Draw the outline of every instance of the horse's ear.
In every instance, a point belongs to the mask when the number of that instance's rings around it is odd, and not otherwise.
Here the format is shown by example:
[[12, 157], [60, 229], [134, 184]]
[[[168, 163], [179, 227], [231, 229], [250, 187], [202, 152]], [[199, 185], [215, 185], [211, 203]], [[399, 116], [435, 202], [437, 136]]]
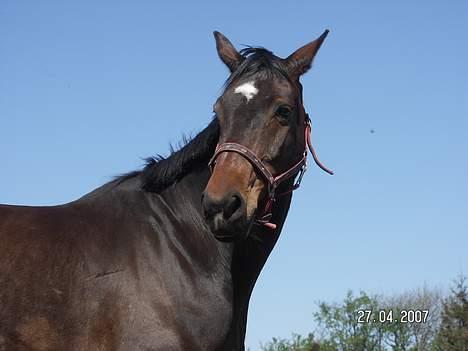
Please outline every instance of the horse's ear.
[[221, 60], [227, 65], [231, 72], [234, 72], [243, 60], [243, 58], [228, 39], [224, 35], [217, 31], [214, 31], [214, 35], [216, 42], [216, 46], [218, 54]]
[[305, 45], [297, 50], [292, 54], [285, 59], [287, 67], [288, 72], [292, 77], [297, 78], [301, 75], [308, 71], [316, 54], [330, 30], [326, 30], [320, 37], [313, 41]]

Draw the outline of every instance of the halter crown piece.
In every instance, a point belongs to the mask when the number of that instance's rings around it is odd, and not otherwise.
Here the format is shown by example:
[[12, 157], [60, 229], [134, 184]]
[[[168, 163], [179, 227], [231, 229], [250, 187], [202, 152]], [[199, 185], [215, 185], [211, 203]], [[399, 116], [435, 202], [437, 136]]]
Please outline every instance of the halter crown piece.
[[[248, 148], [240, 144], [232, 142], [227, 142], [217, 146], [215, 152], [208, 164], [212, 172], [217, 158], [222, 152], [235, 152], [245, 158], [262, 177], [268, 188], [268, 199], [261, 215], [255, 219], [255, 224], [262, 225], [272, 230], [276, 229], [276, 224], [270, 222], [272, 215], [272, 206], [277, 197], [286, 195], [299, 188], [304, 174], [307, 169], [307, 149], [309, 149], [316, 164], [323, 170], [331, 175], [335, 174], [319, 161], [311, 142], [311, 121], [307, 113], [305, 119], [304, 138], [305, 136], [305, 148], [301, 159], [293, 166], [284, 172], [276, 176], [272, 175], [263, 162]], [[291, 178], [298, 176], [292, 187], [283, 193], [277, 194], [276, 191], [281, 183]]]

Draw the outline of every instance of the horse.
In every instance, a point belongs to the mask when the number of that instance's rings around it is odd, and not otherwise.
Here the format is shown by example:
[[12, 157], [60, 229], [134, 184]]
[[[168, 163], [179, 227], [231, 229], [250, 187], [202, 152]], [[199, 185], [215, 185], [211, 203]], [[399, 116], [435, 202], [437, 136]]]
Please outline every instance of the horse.
[[223, 34], [214, 31], [217, 53], [230, 72], [222, 93], [214, 105], [214, 116], [206, 128], [167, 157], [150, 157], [141, 169], [120, 176], [78, 199], [63, 205], [41, 207], [0, 205], [0, 350], [243, 350], [250, 296], [260, 272], [279, 237], [290, 206], [293, 191], [299, 186], [305, 168], [308, 146], [319, 167], [331, 172], [318, 162], [310, 144], [310, 121], [303, 106], [300, 76], [306, 72], [327, 35], [328, 29], [318, 38], [300, 48], [283, 60], [265, 48], [247, 47], [238, 51]]

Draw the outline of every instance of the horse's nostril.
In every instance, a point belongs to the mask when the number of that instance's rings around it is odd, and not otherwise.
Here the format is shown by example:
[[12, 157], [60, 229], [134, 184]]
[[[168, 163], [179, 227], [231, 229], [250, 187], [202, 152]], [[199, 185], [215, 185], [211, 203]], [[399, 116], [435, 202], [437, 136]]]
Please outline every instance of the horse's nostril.
[[229, 194], [224, 197], [220, 198], [212, 198], [209, 194], [202, 194], [202, 208], [204, 217], [208, 220], [213, 220], [216, 216], [220, 220], [226, 220], [224, 221], [234, 220], [242, 216], [243, 199], [239, 193], [233, 193]]
[[225, 204], [224, 208], [223, 215], [225, 219], [228, 219], [241, 208], [242, 202], [242, 198], [238, 195], [232, 195]]

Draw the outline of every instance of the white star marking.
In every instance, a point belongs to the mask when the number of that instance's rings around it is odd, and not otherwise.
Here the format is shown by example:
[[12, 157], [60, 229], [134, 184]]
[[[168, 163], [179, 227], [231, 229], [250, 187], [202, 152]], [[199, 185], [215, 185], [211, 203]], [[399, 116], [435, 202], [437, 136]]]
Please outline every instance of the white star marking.
[[255, 86], [253, 81], [251, 81], [243, 84], [235, 88], [234, 92], [243, 94], [246, 98], [248, 103], [258, 92], [258, 90]]

